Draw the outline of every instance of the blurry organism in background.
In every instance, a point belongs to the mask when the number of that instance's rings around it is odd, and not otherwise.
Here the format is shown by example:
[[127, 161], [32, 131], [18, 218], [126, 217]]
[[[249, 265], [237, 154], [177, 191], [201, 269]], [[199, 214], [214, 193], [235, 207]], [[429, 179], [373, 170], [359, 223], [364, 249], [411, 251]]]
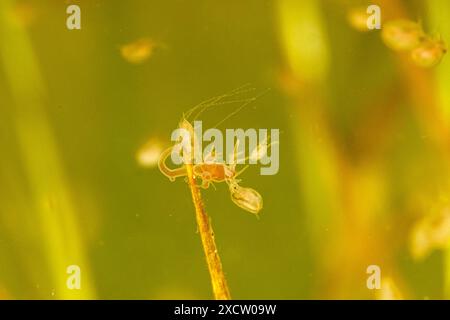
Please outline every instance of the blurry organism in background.
[[382, 38], [385, 44], [390, 48], [396, 51], [411, 51], [411, 59], [413, 63], [420, 67], [427, 68], [433, 67], [440, 63], [440, 62], [447, 51], [447, 48], [443, 40], [434, 38], [426, 34], [418, 23], [408, 20], [400, 19], [402, 20], [394, 20], [387, 23], [383, 26], [382, 34]]
[[144, 62], [151, 57], [155, 49], [160, 46], [153, 40], [149, 38], [142, 38], [127, 44], [121, 46], [120, 51], [123, 58], [130, 63], [135, 64], [140, 64]]
[[[395, 51], [411, 51], [411, 59], [419, 67], [429, 68], [438, 65], [447, 51], [447, 47], [443, 40], [430, 37], [424, 31], [422, 27], [419, 23], [405, 19], [399, 19], [397, 20], [392, 20], [384, 24], [381, 35], [384, 42], [388, 47]], [[370, 28], [371, 25], [375, 25], [376, 13], [369, 17], [370, 10], [363, 6], [350, 9], [347, 15], [347, 19], [350, 25], [355, 29], [361, 32], [366, 32], [377, 28]]]
[[376, 295], [376, 299], [381, 300], [400, 300], [404, 299], [404, 298], [401, 292], [391, 277], [387, 277], [382, 280], [380, 290], [377, 290]]
[[373, 5], [368, 7], [364, 6], [355, 7], [350, 9], [347, 14], [347, 21], [352, 27], [358, 31], [362, 32], [366, 32], [381, 28], [381, 12], [379, 6]]
[[149, 168], [155, 167], [158, 163], [159, 158], [163, 150], [163, 145], [160, 139], [155, 137], [151, 137], [143, 146], [139, 148], [136, 154], [136, 160], [140, 166], [144, 167]]
[[419, 66], [427, 68], [435, 66], [440, 63], [440, 62], [447, 51], [447, 47], [443, 41], [439, 39], [434, 39], [427, 37], [422, 43], [411, 52], [411, 57], [413, 62]]
[[413, 49], [417, 47], [425, 38], [425, 34], [421, 26], [417, 23], [409, 20], [403, 19], [393, 20], [385, 23], [383, 26], [381, 35], [384, 42], [388, 47], [396, 51], [408, 51]]
[[416, 223], [411, 232], [410, 239], [410, 252], [414, 259], [421, 260], [427, 257], [434, 249], [446, 249], [450, 243], [450, 204], [443, 205], [437, 207], [431, 214], [424, 217]]

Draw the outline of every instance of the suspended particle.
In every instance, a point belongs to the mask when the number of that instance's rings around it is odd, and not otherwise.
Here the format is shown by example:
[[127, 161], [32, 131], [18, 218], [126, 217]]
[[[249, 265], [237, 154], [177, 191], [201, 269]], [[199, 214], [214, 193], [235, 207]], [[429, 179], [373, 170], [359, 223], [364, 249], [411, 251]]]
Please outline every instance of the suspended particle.
[[155, 167], [158, 163], [159, 158], [163, 150], [163, 146], [159, 139], [155, 138], [151, 138], [136, 152], [136, 159], [140, 166], [148, 168]]
[[150, 58], [154, 51], [157, 45], [152, 39], [146, 38], [142, 38], [132, 42], [121, 46], [120, 51], [123, 58], [130, 63], [135, 64], [140, 64], [144, 62], [149, 58]]
[[408, 51], [418, 47], [425, 38], [425, 34], [422, 28], [418, 23], [409, 20], [401, 19], [387, 22], [383, 26], [381, 35], [384, 42], [388, 47], [396, 51]]
[[447, 51], [447, 47], [443, 41], [439, 39], [434, 39], [428, 38], [423, 41], [420, 45], [411, 52], [411, 57], [413, 62], [417, 65], [421, 67], [428, 68], [433, 67], [439, 64]]

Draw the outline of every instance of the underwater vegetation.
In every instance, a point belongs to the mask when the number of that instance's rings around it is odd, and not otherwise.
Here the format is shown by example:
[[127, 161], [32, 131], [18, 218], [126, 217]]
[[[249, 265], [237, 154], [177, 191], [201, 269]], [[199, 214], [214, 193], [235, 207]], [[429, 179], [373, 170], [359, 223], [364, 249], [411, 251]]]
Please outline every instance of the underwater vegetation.
[[[133, 0], [122, 2], [99, 0], [54, 1], [48, 0], [1, 0], [0, 13], [0, 299], [450, 299], [450, 60], [447, 52], [450, 41], [450, 2], [446, 0], [312, 0], [180, 1]], [[176, 164], [173, 157], [184, 137], [171, 134], [179, 128], [190, 134]], [[203, 124], [201, 161], [196, 161], [197, 124]], [[228, 140], [227, 131], [245, 138]]]

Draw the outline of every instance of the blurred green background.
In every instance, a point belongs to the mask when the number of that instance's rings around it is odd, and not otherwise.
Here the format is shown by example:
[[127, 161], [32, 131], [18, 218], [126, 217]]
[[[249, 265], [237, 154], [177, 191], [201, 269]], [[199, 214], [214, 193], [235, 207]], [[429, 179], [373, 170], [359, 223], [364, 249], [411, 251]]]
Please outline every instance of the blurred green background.
[[[274, 176], [259, 176], [259, 166], [253, 166], [242, 175], [242, 185], [257, 189], [265, 200], [260, 219], [232, 204], [227, 187], [223, 183], [202, 192], [213, 228], [233, 299], [297, 299], [450, 298], [449, 196], [450, 62], [446, 56], [437, 67], [425, 70], [412, 64], [407, 55], [394, 53], [381, 42], [380, 31], [360, 32], [349, 24], [348, 15], [359, 5], [380, 4], [383, 21], [402, 17], [421, 22], [425, 30], [450, 42], [450, 3], [446, 0], [401, 1], [275, 0], [190, 1], [182, 0], [79, 1], [23, 0], [2, 0], [0, 6], [0, 299], [211, 299], [212, 293], [189, 190], [181, 178], [172, 184], [154, 165], [141, 160], [143, 146], [157, 152], [170, 145], [170, 135], [184, 112], [198, 103], [249, 83], [260, 92], [271, 89], [247, 108], [221, 124], [220, 128], [280, 128], [280, 172]], [[206, 125], [214, 125], [236, 109], [237, 105], [226, 105], [206, 111], [202, 117]], [[81, 6], [81, 30], [66, 29], [66, 7], [72, 3]], [[67, 265], [81, 266], [82, 290], [66, 289]], [[380, 265], [383, 288], [370, 291], [366, 286], [368, 265]], [[140, 64], [128, 60], [133, 53], [145, 55]], [[125, 46], [141, 39], [147, 39], [126, 51]]]

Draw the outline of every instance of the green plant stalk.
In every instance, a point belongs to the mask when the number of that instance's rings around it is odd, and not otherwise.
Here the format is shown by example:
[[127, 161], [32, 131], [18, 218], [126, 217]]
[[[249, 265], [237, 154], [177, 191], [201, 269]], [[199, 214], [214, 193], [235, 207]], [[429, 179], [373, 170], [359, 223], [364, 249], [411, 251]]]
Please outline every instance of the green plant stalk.
[[[287, 72], [296, 85], [295, 90], [288, 90], [293, 102], [291, 119], [295, 144], [296, 163], [299, 174], [299, 181], [310, 241], [317, 247], [316, 252], [324, 252], [332, 241], [329, 234], [323, 234], [324, 226], [331, 225], [333, 217], [332, 213], [339, 212], [340, 208], [338, 180], [338, 162], [329, 130], [328, 125], [322, 116], [325, 110], [324, 101], [318, 97], [323, 97], [327, 89], [327, 81], [330, 61], [327, 36], [320, 2], [315, 0], [279, 0], [277, 4], [280, 36]], [[322, 256], [315, 256], [314, 264], [325, 274], [328, 268], [322, 261]], [[314, 130], [311, 130], [311, 124], [314, 124]], [[320, 135], [321, 141], [317, 143]], [[330, 296], [335, 296], [330, 292]]]
[[216, 245], [214, 237], [214, 233], [207, 214], [205, 210], [200, 191], [197, 186], [194, 177], [192, 164], [186, 164], [188, 183], [191, 191], [192, 199], [194, 204], [198, 229], [200, 234], [204, 252], [206, 259], [209, 272], [215, 300], [230, 300], [231, 298], [226, 279], [224, 274], [220, 257]]
[[[29, 37], [25, 29], [13, 14], [14, 10], [14, 1], [8, 0], [1, 0], [0, 5], [0, 62], [4, 69], [4, 73], [10, 87], [12, 97], [14, 101], [14, 106], [3, 106], [10, 109], [14, 124], [18, 144], [27, 178], [31, 196], [30, 202], [35, 211], [31, 216], [38, 235], [35, 242], [42, 243], [45, 263], [48, 267], [48, 271], [51, 281], [49, 285], [51, 289], [40, 298], [72, 299], [93, 299], [95, 290], [91, 287], [90, 274], [84, 250], [83, 240], [80, 236], [80, 230], [77, 222], [75, 209], [58, 153], [57, 146], [47, 118], [44, 102], [47, 95], [41, 71]], [[68, 274], [66, 272], [68, 265], [78, 265], [81, 270], [81, 290], [72, 290], [67, 287]]]
[[[280, 37], [282, 41], [287, 69], [295, 80], [302, 84], [292, 96], [296, 105], [292, 117], [296, 145], [300, 148], [297, 153], [297, 163], [300, 174], [300, 183], [307, 213], [314, 243], [318, 243], [322, 233], [318, 226], [326, 224], [332, 210], [329, 206], [332, 198], [333, 190], [329, 190], [328, 186], [333, 185], [329, 179], [333, 180], [334, 163], [328, 147], [325, 143], [317, 144], [315, 133], [310, 130], [310, 123], [316, 124], [321, 121], [319, 112], [323, 109], [322, 102], [316, 98], [325, 86], [329, 65], [328, 48], [319, 3], [315, 0], [298, 1], [294, 0], [278, 0], [279, 27]], [[316, 127], [321, 130], [326, 126], [321, 124]]]
[[[450, 22], [448, 18], [448, 14], [450, 11], [450, 2], [447, 0], [428, 0], [426, 2], [430, 27], [430, 31], [439, 35], [446, 42], [447, 46], [450, 45]], [[450, 83], [450, 57], [447, 53], [439, 65], [435, 69], [437, 92], [438, 105], [445, 124], [446, 124], [447, 130], [450, 126], [450, 90], [448, 90]], [[445, 276], [444, 293], [446, 298], [450, 300], [450, 240], [445, 255], [444, 270]], [[447, 153], [447, 158], [450, 159], [449, 150], [445, 150]]]

